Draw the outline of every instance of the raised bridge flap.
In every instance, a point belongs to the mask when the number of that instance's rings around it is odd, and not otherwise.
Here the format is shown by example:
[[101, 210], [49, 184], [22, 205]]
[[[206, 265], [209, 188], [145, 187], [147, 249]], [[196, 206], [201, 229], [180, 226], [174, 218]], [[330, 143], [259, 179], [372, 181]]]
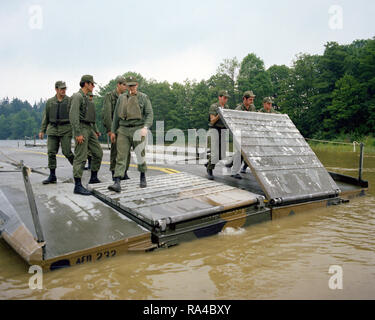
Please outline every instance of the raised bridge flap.
[[233, 135], [234, 144], [240, 149], [244, 159], [251, 169], [271, 204], [292, 202], [323, 197], [337, 196], [340, 192], [338, 187], [287, 114], [273, 114], [219, 109], [219, 113], [224, 123]]

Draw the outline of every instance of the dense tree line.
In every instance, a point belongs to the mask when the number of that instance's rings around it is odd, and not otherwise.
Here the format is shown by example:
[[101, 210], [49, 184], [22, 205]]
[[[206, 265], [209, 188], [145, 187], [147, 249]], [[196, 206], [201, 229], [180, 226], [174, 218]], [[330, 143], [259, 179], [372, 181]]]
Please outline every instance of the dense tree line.
[[46, 101], [40, 100], [40, 102], [33, 105], [26, 101], [22, 101], [16, 98], [11, 101], [7, 98], [0, 100], [0, 139], [22, 139], [26, 136], [31, 137], [38, 134]]
[[[133, 72], [126, 72], [124, 76], [133, 75], [139, 79], [139, 89], [150, 97], [154, 110], [154, 121], [165, 120], [165, 131], [175, 127], [184, 130], [192, 128], [207, 128], [209, 106], [216, 101], [218, 91], [224, 89], [230, 92], [229, 106], [233, 108], [240, 103], [243, 91], [252, 90], [256, 95], [255, 104], [258, 109], [262, 107], [262, 99], [266, 96], [272, 96], [279, 111], [288, 114], [305, 137], [321, 139], [356, 139], [373, 134], [375, 122], [375, 38], [367, 40], [357, 40], [345, 46], [331, 41], [325, 45], [324, 55], [298, 54], [291, 67], [275, 65], [266, 69], [263, 61], [253, 53], [248, 54], [240, 63], [236, 58], [224, 60], [217, 69], [216, 73], [207, 80], [187, 80], [181, 83], [158, 82]], [[0, 103], [0, 139], [14, 139], [38, 133], [45, 102], [41, 101], [33, 106], [26, 101], [3, 99]], [[102, 104], [104, 95], [115, 88], [115, 80], [111, 80], [108, 84], [95, 90], [95, 100], [100, 131], [105, 132], [101, 122]]]

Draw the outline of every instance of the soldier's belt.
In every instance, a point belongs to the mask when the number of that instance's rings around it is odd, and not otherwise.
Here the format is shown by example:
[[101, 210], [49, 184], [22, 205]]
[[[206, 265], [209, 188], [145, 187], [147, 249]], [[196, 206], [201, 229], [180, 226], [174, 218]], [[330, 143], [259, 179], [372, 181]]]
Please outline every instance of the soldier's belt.
[[93, 124], [95, 122], [83, 121], [85, 120], [80, 120], [80, 123], [83, 123], [89, 125]]
[[60, 120], [62, 121], [55, 122], [51, 122], [51, 124], [55, 127], [59, 125], [63, 125], [68, 124], [71, 122], [68, 120]]

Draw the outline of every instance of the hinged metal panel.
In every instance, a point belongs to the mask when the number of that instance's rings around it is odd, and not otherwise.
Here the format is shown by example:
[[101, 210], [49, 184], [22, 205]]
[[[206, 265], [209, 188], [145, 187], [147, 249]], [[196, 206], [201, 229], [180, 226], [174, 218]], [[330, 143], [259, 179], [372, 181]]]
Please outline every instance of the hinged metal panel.
[[172, 223], [176, 223], [212, 214], [220, 213], [227, 210], [257, 203], [263, 201], [264, 197], [250, 192], [239, 189], [200, 177], [185, 173], [180, 173], [176, 174], [167, 174], [150, 177], [147, 180], [148, 187], [143, 189], [139, 187], [139, 181], [130, 181], [122, 182], [122, 193], [117, 193], [108, 190], [108, 182], [94, 185], [89, 185], [89, 189], [98, 197], [113, 204], [133, 216], [143, 221], [152, 226], [156, 226], [162, 229]]
[[273, 114], [219, 109], [219, 113], [224, 123], [233, 135], [234, 144], [240, 149], [243, 157], [251, 169], [267, 197], [273, 204], [338, 195], [340, 190], [294, 124], [286, 114]]

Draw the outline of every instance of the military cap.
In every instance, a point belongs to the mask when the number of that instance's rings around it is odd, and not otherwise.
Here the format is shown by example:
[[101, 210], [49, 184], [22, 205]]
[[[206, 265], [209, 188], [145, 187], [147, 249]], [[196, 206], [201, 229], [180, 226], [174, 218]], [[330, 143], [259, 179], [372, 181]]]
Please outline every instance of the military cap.
[[253, 92], [254, 91], [249, 90], [251, 91], [248, 91], [244, 92], [243, 97], [249, 98], [250, 97], [254, 97], [255, 98], [256, 97]]
[[263, 99], [263, 103], [273, 103], [273, 101], [271, 97], [266, 97]]
[[117, 82], [115, 83], [126, 84], [126, 79], [122, 76], [117, 76], [115, 80]]
[[229, 97], [228, 91], [224, 90], [220, 90], [218, 94], [219, 97], [224, 96], [225, 97]]
[[92, 75], [83, 75], [81, 78], [81, 82], [90, 82], [96, 84], [96, 81], [95, 83]]
[[137, 79], [135, 77], [131, 76], [130, 76], [126, 78], [126, 84], [129, 86], [133, 86], [137, 84]]
[[66, 83], [62, 81], [57, 81], [55, 84], [55, 88], [61, 89], [65, 89], [66, 87]]

